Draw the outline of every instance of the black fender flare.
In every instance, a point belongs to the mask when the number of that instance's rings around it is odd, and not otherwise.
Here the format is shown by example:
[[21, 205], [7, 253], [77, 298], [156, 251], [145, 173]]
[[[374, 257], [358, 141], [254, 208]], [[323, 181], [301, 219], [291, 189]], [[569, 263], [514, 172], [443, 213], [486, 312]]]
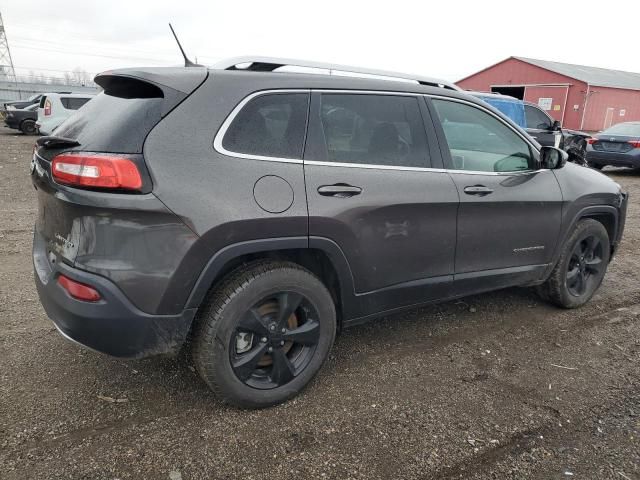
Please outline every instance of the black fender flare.
[[234, 259], [244, 255], [270, 252], [282, 250], [307, 249], [315, 249], [323, 251], [331, 262], [339, 278], [343, 311], [350, 312], [354, 296], [354, 284], [351, 269], [342, 250], [336, 243], [329, 239], [320, 237], [297, 236], [299, 237], [282, 237], [244, 241], [226, 246], [214, 254], [209, 260], [201, 272], [188, 298], [184, 308], [198, 308], [204, 300], [207, 293], [226, 265]]
[[544, 273], [544, 279], [546, 280], [555, 266], [560, 256], [565, 244], [577, 223], [582, 219], [595, 214], [601, 214], [612, 215], [614, 219], [614, 223], [613, 227], [614, 237], [610, 239], [612, 245], [614, 245], [617, 240], [620, 219], [619, 218], [620, 213], [617, 207], [610, 205], [592, 205], [584, 207], [577, 212], [568, 223], [568, 227], [564, 229], [558, 242], [551, 262]]

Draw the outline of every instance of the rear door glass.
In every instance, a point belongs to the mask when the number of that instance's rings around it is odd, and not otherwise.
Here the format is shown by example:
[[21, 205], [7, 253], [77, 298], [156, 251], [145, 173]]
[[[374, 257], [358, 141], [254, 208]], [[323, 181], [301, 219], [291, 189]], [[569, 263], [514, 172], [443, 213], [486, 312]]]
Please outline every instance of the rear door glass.
[[412, 96], [361, 94], [322, 94], [320, 111], [321, 123], [326, 150], [326, 160], [341, 163], [366, 164], [405, 167], [430, 167], [425, 129], [420, 110], [418, 99]]
[[235, 117], [232, 121], [224, 135], [222, 142], [222, 147], [229, 152], [266, 157], [292, 159], [301, 159], [303, 149], [306, 126], [309, 97], [308, 93], [275, 93], [261, 95], [249, 101]]

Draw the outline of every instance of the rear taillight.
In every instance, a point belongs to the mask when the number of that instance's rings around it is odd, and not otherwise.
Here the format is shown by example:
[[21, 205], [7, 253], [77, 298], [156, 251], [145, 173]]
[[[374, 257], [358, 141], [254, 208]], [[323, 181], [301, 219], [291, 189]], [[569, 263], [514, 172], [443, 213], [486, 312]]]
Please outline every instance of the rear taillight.
[[77, 282], [63, 275], [59, 275], [57, 280], [59, 285], [72, 297], [79, 300], [90, 302], [95, 302], [101, 299], [99, 292], [90, 286]]
[[640, 148], [640, 141], [629, 141], [631, 142], [627, 142], [629, 143], [635, 148]]
[[50, 100], [46, 100], [45, 102], [44, 111], [44, 115], [47, 116], [51, 115], [51, 104]]
[[95, 188], [137, 190], [142, 189], [142, 178], [137, 166], [132, 160], [121, 156], [103, 154], [79, 153], [63, 153], [53, 158], [51, 169], [53, 178], [59, 183], [72, 186]]
[[599, 140], [596, 138], [588, 138], [587, 141], [587, 143], [591, 145], [597, 142]]

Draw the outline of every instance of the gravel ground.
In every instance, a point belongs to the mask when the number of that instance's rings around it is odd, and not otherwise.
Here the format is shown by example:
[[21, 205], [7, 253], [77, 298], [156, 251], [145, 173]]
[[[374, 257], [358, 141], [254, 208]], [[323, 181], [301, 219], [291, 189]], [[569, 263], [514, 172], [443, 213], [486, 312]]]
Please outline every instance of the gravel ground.
[[345, 331], [338, 339], [331, 358], [315, 382], [300, 397], [284, 405], [263, 411], [241, 411], [221, 405], [202, 383], [184, 358], [122, 361], [87, 351], [63, 339], [43, 313], [33, 284], [30, 251], [36, 199], [28, 177], [29, 158], [34, 139], [0, 129], [0, 479], [230, 479], [325, 478], [346, 479], [407, 478], [522, 479], [527, 478], [640, 479], [640, 257], [636, 254], [640, 238], [640, 173], [626, 170], [606, 171], [632, 193], [623, 245], [594, 300], [578, 311], [563, 311], [543, 303], [529, 289], [511, 289], [417, 310]]

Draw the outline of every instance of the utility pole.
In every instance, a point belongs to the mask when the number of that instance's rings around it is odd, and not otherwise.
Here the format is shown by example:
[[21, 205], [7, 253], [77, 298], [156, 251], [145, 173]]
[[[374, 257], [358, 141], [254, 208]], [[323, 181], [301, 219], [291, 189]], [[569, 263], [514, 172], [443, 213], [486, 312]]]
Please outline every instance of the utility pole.
[[12, 81], [17, 83], [17, 80], [6, 34], [1, 12], [0, 13], [0, 79], [4, 79], [8, 81]]

